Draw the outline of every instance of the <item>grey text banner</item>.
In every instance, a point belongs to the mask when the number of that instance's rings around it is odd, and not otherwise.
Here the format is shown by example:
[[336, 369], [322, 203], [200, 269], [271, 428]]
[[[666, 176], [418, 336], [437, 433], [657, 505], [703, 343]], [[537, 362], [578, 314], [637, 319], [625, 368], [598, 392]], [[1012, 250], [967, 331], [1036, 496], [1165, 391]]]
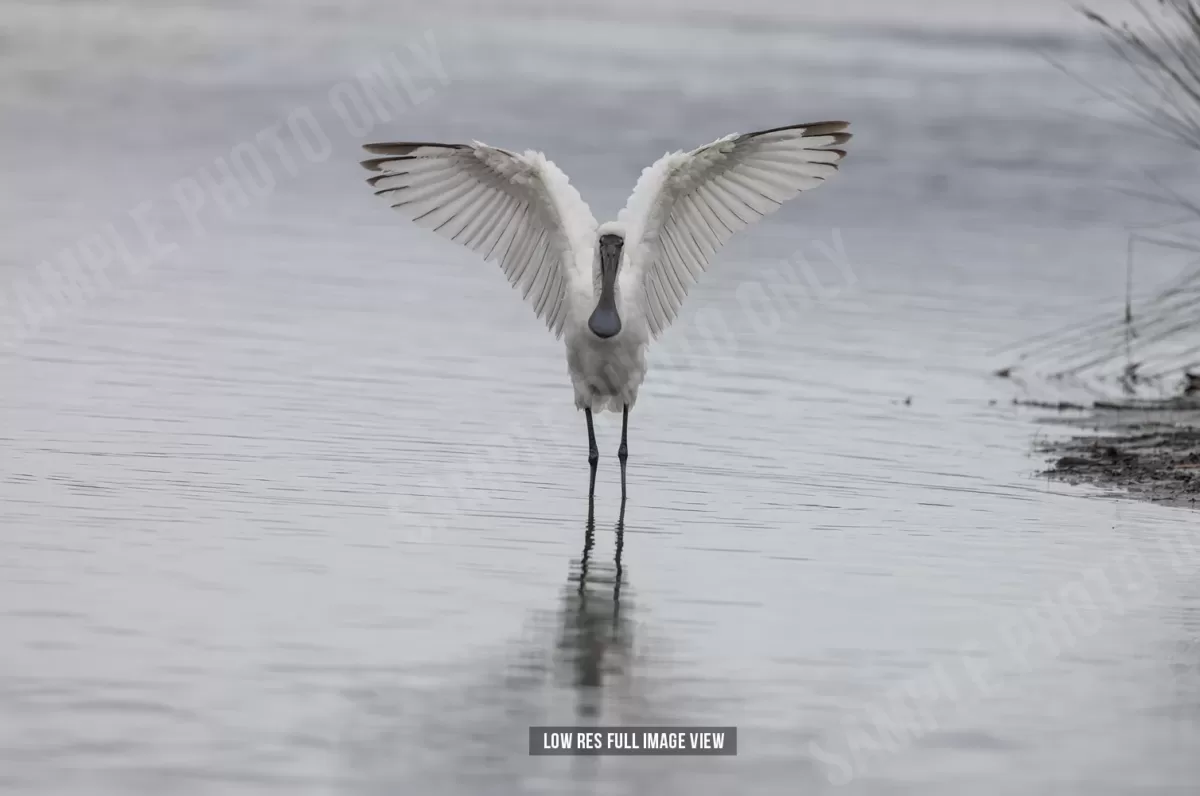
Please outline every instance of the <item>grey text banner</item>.
[[542, 726], [529, 729], [529, 754], [534, 755], [591, 756], [602, 755], [736, 756], [737, 752], [737, 727], [691, 726], [656, 726], [634, 727], [600, 726], [594, 727]]

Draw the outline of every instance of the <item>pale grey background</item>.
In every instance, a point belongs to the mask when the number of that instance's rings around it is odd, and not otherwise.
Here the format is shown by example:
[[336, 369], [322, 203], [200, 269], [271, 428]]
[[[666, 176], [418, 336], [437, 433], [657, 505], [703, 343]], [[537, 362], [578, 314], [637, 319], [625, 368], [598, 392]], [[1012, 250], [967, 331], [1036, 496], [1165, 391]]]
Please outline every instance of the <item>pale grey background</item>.
[[[134, 241], [129, 211], [147, 201], [176, 251], [141, 273], [108, 272], [112, 285], [0, 353], [0, 790], [17, 794], [1023, 794], [1193, 793], [1197, 756], [1197, 580], [1195, 547], [1170, 563], [1158, 541], [1188, 536], [1196, 521], [1188, 512], [1090, 498], [1036, 477], [1035, 435], [1049, 433], [987, 376], [997, 346], [1120, 301], [1127, 225], [1148, 210], [1115, 190], [1148, 167], [1174, 165], [1180, 153], [1119, 127], [1113, 110], [1047, 64], [1045, 56], [1101, 64], [1091, 34], [1058, 3], [651, 4], [653, 25], [631, 11], [416, 15], [411, 4], [7, 2], [0, 14], [0, 289], [32, 279], [38, 264], [110, 223]], [[612, 584], [594, 580], [581, 598], [571, 580], [585, 537], [586, 447], [560, 350], [491, 265], [409, 227], [371, 198], [356, 164], [365, 139], [476, 139], [549, 152], [603, 218], [617, 211], [640, 169], [667, 150], [735, 131], [832, 117], [852, 120], [856, 136], [841, 176], [731, 243], [652, 354], [652, 370], [631, 423], [629, 500], [619, 623], [611, 622]], [[175, 204], [172, 187], [299, 107], [308, 107], [328, 135], [333, 154], [290, 175], [272, 160], [277, 186], [227, 219], [210, 202], [199, 237]], [[603, 723], [733, 723], [741, 729], [736, 760], [528, 759], [530, 724], [573, 723], [585, 708]], [[393, 50], [433, 93], [402, 116], [353, 136], [331, 105], [329, 90]], [[617, 426], [604, 422], [592, 578], [612, 576]], [[853, 755], [861, 718], [920, 709], [924, 732]], [[449, 83], [420, 71], [408, 45], [431, 31]], [[771, 273], [806, 256], [823, 289], [780, 287]], [[1069, 587], [1076, 618], [1057, 628], [1031, 613]], [[775, 299], [767, 310], [747, 310], [745, 285], [760, 284]], [[909, 709], [887, 714], [891, 689], [917, 683]], [[992, 699], [983, 700], [963, 654], [988, 670]], [[819, 244], [844, 243], [849, 270], [821, 256]], [[571, 687], [572, 662], [603, 689]]]

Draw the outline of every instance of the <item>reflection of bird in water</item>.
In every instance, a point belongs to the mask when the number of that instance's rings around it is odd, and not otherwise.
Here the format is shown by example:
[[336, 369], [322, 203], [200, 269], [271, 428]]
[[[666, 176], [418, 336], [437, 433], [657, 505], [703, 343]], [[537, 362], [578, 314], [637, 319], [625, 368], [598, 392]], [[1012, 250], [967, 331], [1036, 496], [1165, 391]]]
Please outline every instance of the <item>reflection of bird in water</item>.
[[[615, 528], [615, 555], [598, 557], [593, 500], [589, 504], [582, 555], [572, 563], [565, 587], [558, 595], [555, 610], [534, 612], [529, 631], [494, 655], [474, 653], [463, 659], [461, 669], [442, 662], [420, 682], [368, 681], [350, 690], [351, 709], [341, 740], [346, 769], [358, 788], [352, 793], [526, 793], [531, 764], [519, 752], [525, 727], [598, 724], [647, 726], [681, 724], [694, 708], [693, 694], [679, 700], [675, 690], [681, 681], [671, 660], [663, 656], [645, 624], [634, 622], [627, 570], [622, 561], [626, 509], [623, 501]], [[571, 762], [579, 781], [595, 775], [598, 758], [581, 757]], [[639, 637], [635, 655], [635, 629]]]
[[628, 598], [622, 596], [625, 574], [622, 564], [625, 502], [621, 502], [619, 517], [616, 527], [616, 549], [613, 564], [592, 560], [595, 537], [594, 502], [590, 499], [582, 557], [572, 565], [572, 573], [565, 591], [560, 619], [555, 668], [559, 676], [569, 681], [578, 694], [577, 712], [582, 716], [597, 716], [600, 692], [608, 679], [619, 678], [627, 672], [632, 660], [633, 624], [628, 618]]

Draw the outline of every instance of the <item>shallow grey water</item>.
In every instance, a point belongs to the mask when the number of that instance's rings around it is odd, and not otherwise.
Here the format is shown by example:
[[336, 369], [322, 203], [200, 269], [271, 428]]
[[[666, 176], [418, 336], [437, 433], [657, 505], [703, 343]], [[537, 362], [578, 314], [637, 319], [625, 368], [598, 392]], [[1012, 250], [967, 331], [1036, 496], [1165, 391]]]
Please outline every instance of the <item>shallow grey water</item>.
[[[1038, 479], [1030, 442], [1041, 430], [987, 374], [995, 349], [1120, 296], [1126, 223], [1144, 210], [1108, 188], [1177, 154], [1122, 130], [1031, 48], [1074, 54], [1071, 36], [1003, 36], [723, 22], [698, 13], [685, 26], [638, 28], [630, 17], [512, 23], [474, 16], [418, 20], [391, 5], [358, 2], [339, 12], [313, 4], [279, 30], [276, 6], [204, 11], [200, 3], [122, 17], [123, 5], [14, 6], [2, 87], [5, 238], [0, 253], [8, 325], [0, 397], [0, 547], [0, 785], [17, 794], [198, 793], [1191, 793], [1200, 770], [1200, 620], [1192, 514], [1092, 497]], [[481, 138], [502, 146], [543, 148], [568, 172], [602, 219], [616, 211], [640, 169], [668, 148], [697, 145], [732, 130], [826, 117], [852, 119], [857, 134], [843, 174], [731, 244], [651, 357], [653, 368], [631, 422], [630, 494], [616, 579], [617, 425], [603, 421], [595, 535], [586, 552], [586, 435], [572, 404], [562, 353], [492, 267], [402, 222], [373, 201], [357, 170], [358, 144], [376, 138]], [[737, 724], [742, 733], [736, 760], [532, 759], [524, 755], [528, 725], [587, 722]], [[309, 108], [332, 153], [314, 164], [284, 132], [295, 173], [272, 155], [274, 189], [224, 213], [214, 192], [190, 218], [179, 180], [214, 173], [213, 160], [300, 107]], [[405, 112], [358, 135], [337, 111], [333, 87], [390, 50], [414, 77]], [[49, 298], [36, 266], [109, 223], [144, 269], [114, 261], [80, 301]], [[164, 255], [158, 258], [128, 212], [148, 201]], [[16, 307], [36, 306], [40, 321], [16, 327]]]

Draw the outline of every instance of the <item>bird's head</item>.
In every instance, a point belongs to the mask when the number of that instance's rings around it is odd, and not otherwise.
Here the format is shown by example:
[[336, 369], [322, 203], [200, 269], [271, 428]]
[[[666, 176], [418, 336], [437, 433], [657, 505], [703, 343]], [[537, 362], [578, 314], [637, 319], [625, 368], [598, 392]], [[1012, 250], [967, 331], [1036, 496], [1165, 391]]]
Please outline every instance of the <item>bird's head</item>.
[[597, 265], [597, 270], [602, 286], [609, 276], [614, 278], [621, 265], [622, 255], [625, 242], [625, 232], [624, 225], [618, 222], [608, 222], [599, 226], [597, 233], [596, 257]]
[[606, 222], [597, 229], [598, 242], [597, 249], [598, 256], [611, 255], [617, 255], [619, 266], [619, 256], [623, 248], [626, 236], [624, 224], [617, 222]]

